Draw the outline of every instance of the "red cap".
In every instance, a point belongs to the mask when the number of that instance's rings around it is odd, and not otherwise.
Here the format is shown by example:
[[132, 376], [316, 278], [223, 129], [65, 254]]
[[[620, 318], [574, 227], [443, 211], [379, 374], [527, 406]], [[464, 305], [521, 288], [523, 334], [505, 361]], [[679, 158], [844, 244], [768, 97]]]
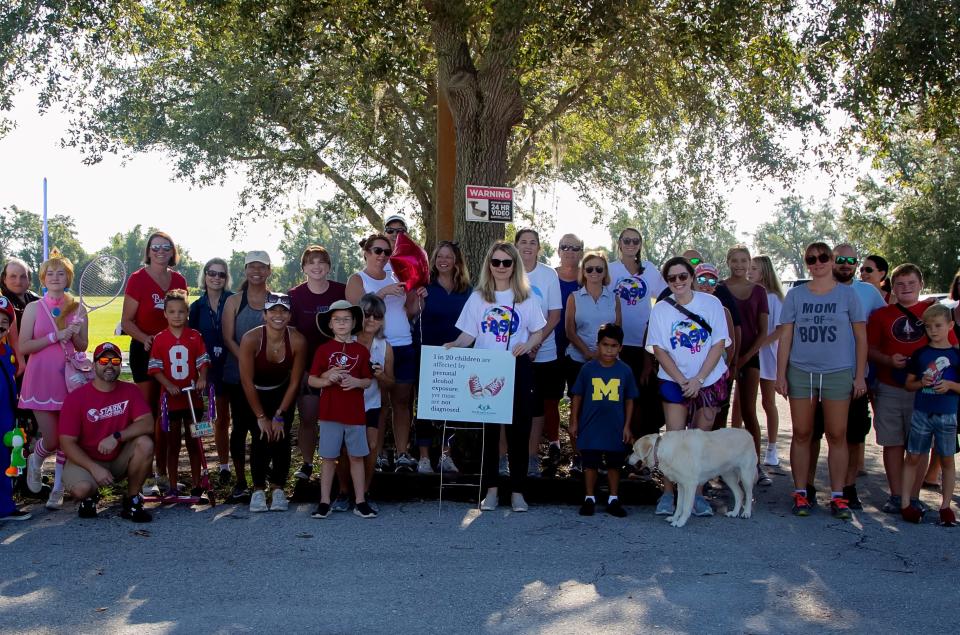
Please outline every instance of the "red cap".
[[7, 314], [9, 318], [11, 325], [14, 323], [15, 318], [15, 314], [13, 306], [10, 300], [4, 296], [0, 295], [0, 312]]
[[118, 346], [110, 342], [102, 342], [94, 351], [93, 356], [95, 359], [100, 357], [105, 354], [111, 354], [122, 359], [122, 353]]

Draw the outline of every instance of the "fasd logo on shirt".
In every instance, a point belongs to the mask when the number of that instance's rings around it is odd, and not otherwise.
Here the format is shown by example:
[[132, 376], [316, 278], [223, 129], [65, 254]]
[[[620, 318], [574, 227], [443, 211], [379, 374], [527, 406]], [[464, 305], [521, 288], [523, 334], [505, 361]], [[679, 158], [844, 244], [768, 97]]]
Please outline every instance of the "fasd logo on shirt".
[[358, 356], [353, 356], [349, 355], [345, 352], [335, 352], [330, 355], [328, 362], [330, 367], [337, 368], [349, 371], [353, 370], [356, 366], [359, 360]]
[[647, 285], [643, 279], [635, 276], [632, 276], [618, 281], [616, 288], [616, 292], [622, 301], [631, 306], [635, 305], [647, 295]]
[[124, 400], [124, 401], [104, 407], [98, 410], [94, 408], [89, 409], [86, 414], [88, 421], [95, 423], [101, 420], [123, 415], [126, 411], [130, 400]]
[[692, 355], [698, 353], [709, 339], [710, 335], [706, 330], [700, 327], [689, 320], [681, 320], [674, 323], [671, 328], [673, 334], [670, 339], [670, 343], [673, 351], [680, 347], [689, 349]]
[[481, 319], [480, 330], [481, 333], [489, 333], [495, 335], [497, 342], [506, 342], [508, 338], [508, 329], [510, 335], [516, 334], [520, 326], [520, 321], [519, 314], [510, 307], [492, 306], [485, 311]]

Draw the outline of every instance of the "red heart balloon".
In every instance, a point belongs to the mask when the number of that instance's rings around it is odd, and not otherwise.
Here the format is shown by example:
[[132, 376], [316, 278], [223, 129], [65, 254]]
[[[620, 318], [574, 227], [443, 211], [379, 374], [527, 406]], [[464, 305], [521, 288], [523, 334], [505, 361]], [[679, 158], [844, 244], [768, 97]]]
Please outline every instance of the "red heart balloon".
[[397, 279], [404, 284], [408, 292], [414, 289], [427, 286], [429, 282], [429, 267], [427, 253], [405, 233], [400, 233], [397, 237], [393, 253], [389, 260]]

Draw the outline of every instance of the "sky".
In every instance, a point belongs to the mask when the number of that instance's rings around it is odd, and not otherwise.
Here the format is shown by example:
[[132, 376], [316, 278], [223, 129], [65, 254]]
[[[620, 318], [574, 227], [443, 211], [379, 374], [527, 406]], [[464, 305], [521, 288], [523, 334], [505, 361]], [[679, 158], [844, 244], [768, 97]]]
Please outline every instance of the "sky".
[[[165, 230], [199, 262], [215, 256], [228, 257], [232, 250], [264, 249], [279, 259], [278, 245], [282, 235], [280, 218], [245, 223], [243, 234], [232, 238], [227, 224], [238, 207], [238, 194], [244, 184], [241, 175], [231, 176], [222, 186], [192, 187], [186, 182], [172, 180], [174, 172], [170, 159], [159, 153], [141, 153], [129, 159], [108, 155], [97, 165], [83, 165], [80, 151], [60, 146], [68, 126], [67, 116], [55, 109], [42, 116], [37, 112], [35, 97], [26, 91], [17, 97], [10, 117], [18, 126], [0, 141], [0, 208], [12, 205], [41, 214], [43, 205], [42, 183], [45, 176], [48, 181], [48, 215], [69, 214], [76, 219], [79, 240], [89, 252], [105, 246], [107, 237], [140, 224]], [[770, 215], [780, 197], [787, 194], [781, 185], [761, 183], [745, 177], [726, 191], [730, 217], [736, 222], [738, 234], [746, 238]], [[605, 245], [610, 241], [605, 226], [592, 224], [592, 215], [583, 214], [573, 190], [562, 184], [537, 193], [538, 203], [556, 210], [556, 231], [543, 239], [555, 245], [560, 235], [570, 232], [580, 235], [588, 246]], [[825, 174], [815, 172], [797, 175], [794, 192], [821, 200], [829, 198], [838, 208], [842, 194], [852, 189], [852, 181], [833, 183]], [[316, 192], [334, 193], [327, 185], [320, 182], [308, 192], [293, 192], [288, 195], [291, 213], [300, 205], [314, 204]]]

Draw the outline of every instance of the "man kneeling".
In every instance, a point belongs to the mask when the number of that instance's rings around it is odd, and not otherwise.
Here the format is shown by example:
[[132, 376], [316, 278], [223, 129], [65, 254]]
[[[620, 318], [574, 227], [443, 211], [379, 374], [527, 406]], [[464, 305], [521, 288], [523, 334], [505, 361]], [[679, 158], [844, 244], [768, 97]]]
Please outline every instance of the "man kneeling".
[[151, 465], [153, 454], [153, 419], [150, 408], [134, 384], [118, 380], [122, 361], [120, 348], [107, 341], [97, 347], [94, 353], [95, 380], [66, 395], [62, 408], [59, 426], [61, 447], [67, 459], [63, 472], [64, 487], [79, 503], [78, 513], [81, 518], [95, 518], [98, 487], [110, 485], [125, 475], [128, 479], [127, 493], [123, 499], [121, 516], [136, 522], [149, 522], [153, 517], [143, 509], [143, 499], [139, 493]]

